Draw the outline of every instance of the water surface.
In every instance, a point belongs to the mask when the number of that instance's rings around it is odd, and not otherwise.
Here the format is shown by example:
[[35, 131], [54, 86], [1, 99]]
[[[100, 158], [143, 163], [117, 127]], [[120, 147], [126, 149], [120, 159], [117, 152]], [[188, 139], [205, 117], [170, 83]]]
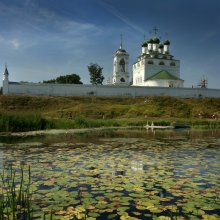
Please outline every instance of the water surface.
[[35, 218], [39, 219], [40, 212], [54, 210], [54, 215], [59, 219], [63, 216], [70, 216], [86, 212], [92, 219], [170, 219], [174, 218], [183, 219], [220, 219], [220, 131], [197, 131], [187, 130], [179, 132], [173, 131], [119, 130], [115, 131], [105, 130], [97, 133], [92, 132], [72, 135], [68, 134], [55, 136], [43, 136], [18, 139], [8, 138], [0, 138], [0, 168], [11, 165], [19, 170], [21, 163], [26, 167], [31, 166], [32, 192], [33, 205], [36, 211]]

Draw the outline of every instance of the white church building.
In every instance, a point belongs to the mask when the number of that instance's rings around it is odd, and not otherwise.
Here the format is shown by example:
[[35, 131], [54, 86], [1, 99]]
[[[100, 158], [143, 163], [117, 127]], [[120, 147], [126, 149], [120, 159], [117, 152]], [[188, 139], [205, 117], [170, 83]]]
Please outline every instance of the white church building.
[[[163, 43], [156, 37], [143, 41], [141, 48], [141, 53], [136, 62], [132, 65], [133, 75], [133, 81], [132, 85], [135, 86], [163, 87], [173, 87], [178, 88], [183, 87], [184, 80], [180, 79], [180, 61], [173, 58], [173, 56], [170, 52], [169, 45], [170, 47], [170, 41], [166, 39]], [[122, 42], [120, 47], [114, 55], [113, 66], [113, 73], [112, 84], [117, 85], [129, 85], [128, 61], [129, 55], [123, 47], [122, 49]]]

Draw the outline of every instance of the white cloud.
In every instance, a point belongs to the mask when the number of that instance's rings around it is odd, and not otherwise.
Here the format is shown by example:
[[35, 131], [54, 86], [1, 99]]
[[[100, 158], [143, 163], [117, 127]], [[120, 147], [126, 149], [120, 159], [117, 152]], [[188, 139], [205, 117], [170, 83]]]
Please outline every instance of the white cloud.
[[103, 2], [100, 4], [102, 4], [104, 8], [114, 15], [114, 16], [118, 18], [130, 27], [135, 30], [143, 34], [145, 34], [145, 31], [139, 26], [133, 22], [128, 19], [128, 18], [123, 15], [117, 10], [108, 4]]
[[14, 49], [19, 49], [20, 45], [20, 41], [19, 43], [18, 39], [13, 39], [9, 41], [9, 42], [12, 46]]

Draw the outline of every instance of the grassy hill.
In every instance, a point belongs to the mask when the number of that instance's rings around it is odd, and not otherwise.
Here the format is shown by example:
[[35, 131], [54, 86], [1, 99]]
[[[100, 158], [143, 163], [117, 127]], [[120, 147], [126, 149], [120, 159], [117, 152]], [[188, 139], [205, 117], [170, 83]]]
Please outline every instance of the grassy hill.
[[[132, 125], [141, 125], [146, 124], [147, 121], [153, 121], [159, 124], [169, 124], [174, 121], [178, 121], [182, 123], [187, 123], [193, 125], [206, 125], [214, 124], [218, 126], [219, 122], [220, 121], [212, 119], [213, 114], [220, 118], [220, 98], [188, 99], [183, 99], [171, 97], [154, 97], [130, 98], [108, 98], [86, 97], [53, 97], [19, 96], [0, 96], [0, 131], [9, 130], [1, 128], [6, 121], [10, 121], [9, 124], [18, 119], [18, 120], [22, 121], [22, 117], [27, 118], [31, 121], [33, 117], [34, 119], [40, 121], [42, 120], [43, 126], [38, 125], [36, 129], [55, 128], [65, 128], [86, 127]], [[9, 118], [5, 121], [1, 120], [6, 117]], [[29, 129], [27, 126], [25, 130]]]

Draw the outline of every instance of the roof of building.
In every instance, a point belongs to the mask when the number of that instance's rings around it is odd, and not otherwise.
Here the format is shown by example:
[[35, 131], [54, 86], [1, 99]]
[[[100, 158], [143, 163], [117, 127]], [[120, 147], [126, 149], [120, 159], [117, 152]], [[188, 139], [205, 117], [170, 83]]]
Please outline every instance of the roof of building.
[[147, 43], [153, 43], [153, 40], [154, 39], [150, 38]]
[[167, 71], [163, 70], [162, 70], [148, 78], [146, 79], [149, 80], [183, 80], [173, 75]]
[[126, 53], [126, 50], [125, 50], [121, 48], [120, 48], [115, 52], [118, 53]]
[[164, 43], [164, 45], [170, 45], [170, 41], [169, 40], [165, 40]]
[[5, 70], [4, 75], [9, 75], [9, 73], [7, 69], [7, 66], [5, 66]]
[[148, 45], [146, 41], [145, 40], [142, 44], [142, 47], [147, 47]]
[[163, 44], [159, 44], [159, 48], [162, 49], [164, 48], [164, 45]]
[[157, 37], [153, 39], [153, 43], [158, 44], [160, 43], [159, 37], [158, 39]]

